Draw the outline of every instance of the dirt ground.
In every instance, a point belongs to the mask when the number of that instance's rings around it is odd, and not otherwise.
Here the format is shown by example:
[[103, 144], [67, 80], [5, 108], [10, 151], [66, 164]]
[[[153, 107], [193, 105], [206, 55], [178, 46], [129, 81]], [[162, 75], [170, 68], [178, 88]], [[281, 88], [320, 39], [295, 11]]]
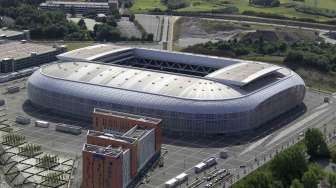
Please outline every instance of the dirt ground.
[[238, 39], [247, 38], [255, 38], [258, 36], [265, 34], [270, 37], [272, 41], [277, 40], [284, 40], [289, 43], [297, 41], [306, 40], [316, 40], [318, 37], [314, 31], [307, 31], [303, 32], [299, 29], [280, 27], [276, 27], [269, 25], [252, 24], [242, 23], [235, 23], [227, 21], [211, 20], [207, 19], [193, 18], [189, 18], [183, 17], [178, 20], [176, 24], [176, 29], [174, 33], [175, 41], [175, 47], [178, 49], [184, 48], [193, 45], [210, 41], [228, 40], [236, 38]]

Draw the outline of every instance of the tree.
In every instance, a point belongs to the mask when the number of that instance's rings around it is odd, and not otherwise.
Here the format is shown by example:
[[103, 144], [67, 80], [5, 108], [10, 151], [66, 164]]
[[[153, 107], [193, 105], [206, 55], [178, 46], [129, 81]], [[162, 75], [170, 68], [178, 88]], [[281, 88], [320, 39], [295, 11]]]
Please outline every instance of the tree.
[[303, 184], [297, 179], [294, 179], [291, 184], [290, 188], [304, 188]]
[[317, 188], [318, 180], [318, 179], [315, 174], [310, 171], [306, 171], [308, 172], [305, 172], [302, 178], [302, 181], [305, 188]]
[[288, 149], [275, 156], [270, 165], [270, 167], [274, 177], [283, 182], [284, 187], [289, 187], [293, 179], [297, 178], [297, 179], [301, 178], [304, 172], [306, 171], [307, 167], [307, 162], [305, 158], [305, 153], [304, 148], [302, 145], [298, 145]]
[[110, 16], [106, 18], [106, 24], [107, 24], [113, 27], [117, 27], [117, 23], [115, 18], [112, 16]]
[[271, 187], [274, 188], [284, 188], [284, 187], [281, 181], [277, 180], [274, 180]]
[[111, 12], [112, 16], [116, 19], [120, 19], [121, 17], [121, 16], [118, 9], [115, 9], [111, 10]]
[[285, 52], [287, 49], [287, 44], [285, 42], [281, 42], [279, 46], [279, 50], [282, 52]]
[[308, 129], [305, 134], [305, 138], [304, 141], [307, 149], [307, 153], [313, 158], [324, 157], [329, 157], [330, 153], [326, 143], [323, 135], [320, 131], [320, 130], [313, 128], [315, 129]]
[[252, 174], [252, 175], [247, 177], [246, 181], [243, 186], [245, 188], [268, 188], [272, 187], [272, 179], [271, 174], [270, 174], [266, 172], [257, 171], [256, 173]]
[[305, 172], [302, 178], [302, 181], [305, 188], [317, 188], [319, 181], [323, 179], [324, 174], [322, 170], [318, 165], [314, 164], [310, 165], [309, 164], [308, 171]]
[[335, 163], [336, 163], [336, 148], [331, 148], [330, 151], [330, 157], [332, 162]]
[[101, 24], [97, 25], [97, 23], [94, 28], [94, 33], [96, 40], [101, 41], [117, 41], [121, 39], [121, 35], [119, 31], [115, 28], [109, 25], [105, 24]]
[[85, 30], [87, 30], [87, 27], [84, 19], [82, 18], [81, 18], [78, 23], [77, 23], [80, 28], [80, 29]]
[[152, 33], [148, 33], [150, 34], [147, 34], [146, 39], [146, 41], [153, 41], [154, 39], [154, 35]]
[[264, 52], [264, 47], [265, 41], [264, 43], [264, 39], [261, 35], [261, 37], [258, 37], [260, 38], [256, 41], [258, 45], [258, 52], [263, 54]]
[[334, 173], [329, 173], [327, 179], [328, 183], [330, 187], [331, 188], [336, 188], [336, 174]]
[[[5, 16], [10, 17], [15, 20], [15, 28], [20, 30], [27, 29], [31, 31], [31, 37], [34, 39], [46, 39], [44, 38], [58, 39], [71, 38], [71, 36], [86, 36], [87, 30], [81, 30], [78, 25], [67, 20], [65, 14], [60, 11], [47, 11], [38, 9], [37, 7], [22, 3], [19, 6], [7, 8], [0, 7], [0, 13]], [[39, 0], [34, 0], [35, 3]], [[22, 2], [27, 2], [25, 1], [19, 1]]]
[[129, 17], [129, 21], [133, 22], [135, 19], [135, 15], [134, 14], [130, 14]]

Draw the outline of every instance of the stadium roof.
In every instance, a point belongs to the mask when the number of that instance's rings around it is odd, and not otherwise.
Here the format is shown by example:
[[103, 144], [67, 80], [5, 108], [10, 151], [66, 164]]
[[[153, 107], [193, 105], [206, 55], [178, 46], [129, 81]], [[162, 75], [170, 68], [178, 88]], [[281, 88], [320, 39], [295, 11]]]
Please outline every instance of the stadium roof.
[[241, 63], [238, 63], [218, 70], [206, 76], [207, 78], [211, 78], [220, 82], [241, 86], [243, 86], [255, 80], [268, 75], [280, 69], [282, 69], [282, 67], [277, 66], [270, 64], [263, 63], [257, 62], [245, 62]]
[[48, 76], [71, 81], [86, 83], [108, 87], [119, 88], [148, 93], [191, 99], [218, 99], [238, 97], [246, 93], [238, 88], [235, 89], [223, 84], [216, 82], [196, 77], [173, 74], [141, 69], [130, 67], [125, 67], [119, 66], [80, 62], [82, 63], [60, 63], [42, 67], [42, 73]]
[[199, 77], [169, 73], [130, 67], [126, 67], [118, 65], [111, 65], [81, 62], [70, 62], [66, 63], [57, 63], [41, 67], [41, 73], [50, 77], [68, 81], [84, 83], [106, 87], [117, 88], [133, 91], [180, 98], [202, 100], [218, 100], [235, 98], [243, 96], [249, 93], [249, 92], [239, 87], [212, 80], [205, 77]]
[[0, 44], [0, 60], [4, 59], [9, 58], [16, 60], [25, 58], [30, 57], [33, 55], [38, 55], [50, 52], [55, 51], [55, 48], [51, 46], [36, 44], [37, 43], [21, 42], [5, 42], [7, 43]]
[[195, 54], [176, 52], [165, 51], [152, 49], [139, 48], [125, 47], [119, 46], [112, 44], [98, 44], [96, 45], [82, 48], [72, 51], [57, 55], [57, 58], [63, 61], [101, 61], [106, 62], [102, 59], [106, 58], [108, 59], [112, 57], [117, 58], [124, 55], [129, 55], [135, 58], [141, 58], [155, 60], [180, 63], [192, 65], [210, 66], [216, 68], [221, 68], [225, 66], [241, 62], [242, 60], [227, 58]]
[[114, 45], [99, 44], [101, 45], [98, 45], [90, 46], [78, 49], [68, 52], [62, 54], [57, 56], [57, 57], [62, 60], [66, 60], [77, 61], [75, 60], [81, 61], [85, 60], [90, 61], [98, 58], [105, 55], [116, 52], [132, 49], [132, 48], [123, 47]]

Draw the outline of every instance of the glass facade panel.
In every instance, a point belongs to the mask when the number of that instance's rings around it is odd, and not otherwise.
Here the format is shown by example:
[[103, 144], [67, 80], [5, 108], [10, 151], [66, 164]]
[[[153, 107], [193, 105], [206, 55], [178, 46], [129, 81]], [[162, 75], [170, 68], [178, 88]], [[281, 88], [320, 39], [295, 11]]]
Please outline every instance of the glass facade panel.
[[[225, 101], [216, 101], [205, 105], [222, 105], [222, 111], [215, 112], [210, 110], [203, 110], [203, 113], [195, 113], [192, 107], [186, 112], [169, 111], [163, 104], [160, 109], [149, 108], [141, 104], [133, 105], [128, 104], [126, 99], [122, 100], [110, 100], [109, 97], [105, 97], [100, 100], [94, 92], [90, 95], [83, 95], [76, 91], [69, 92], [65, 90], [61, 91], [52, 92], [42, 87], [38, 87], [39, 84], [34, 84], [28, 81], [28, 96], [32, 103], [47, 108], [51, 108], [64, 114], [68, 114], [87, 119], [91, 119], [91, 115], [95, 107], [118, 111], [138, 114], [163, 119], [163, 129], [179, 132], [192, 132], [204, 134], [211, 133], [215, 134], [220, 133], [226, 133], [244, 131], [255, 128], [302, 103], [305, 93], [305, 87], [301, 85], [290, 87], [272, 95], [268, 94], [269, 98], [262, 96], [238, 99], [234, 102], [244, 106], [244, 103], [251, 104], [254, 100], [256, 101], [262, 98], [260, 102], [249, 108], [243, 107], [240, 109], [228, 109]], [[74, 85], [73, 90], [77, 89]], [[163, 98], [161, 100], [167, 100]]]

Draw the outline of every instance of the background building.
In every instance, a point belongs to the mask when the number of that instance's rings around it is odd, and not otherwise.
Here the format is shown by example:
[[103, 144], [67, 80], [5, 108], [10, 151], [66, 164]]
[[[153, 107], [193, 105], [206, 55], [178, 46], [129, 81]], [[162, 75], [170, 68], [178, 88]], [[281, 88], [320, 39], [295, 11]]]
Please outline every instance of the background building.
[[84, 14], [90, 12], [102, 13], [107, 14], [111, 13], [111, 10], [116, 9], [119, 7], [118, 0], [109, 0], [105, 2], [95, 1], [90, 2], [70, 1], [47, 1], [43, 3], [40, 4], [40, 8], [46, 10], [60, 10], [69, 13]]
[[10, 30], [7, 28], [0, 28], [0, 40], [24, 40], [22, 39], [30, 40], [30, 35], [29, 30], [22, 31], [18, 31]]
[[[115, 112], [110, 112], [100, 109], [96, 109], [104, 112], [103, 116], [95, 116], [95, 125], [108, 122], [108, 128], [104, 128], [104, 132], [90, 130], [87, 134], [87, 144], [84, 145], [83, 150], [83, 184], [84, 188], [102, 187], [106, 188], [133, 187], [137, 182], [140, 176], [151, 167], [155, 160], [159, 157], [161, 149], [161, 143], [158, 143], [162, 136], [155, 133], [160, 132], [159, 124], [153, 124], [141, 121], [138, 122], [141, 124], [131, 123], [135, 121], [129, 121], [129, 118], [140, 117], [132, 114], [127, 114]], [[148, 117], [142, 117], [148, 119], [153, 119]], [[156, 122], [161, 122], [157, 118]], [[106, 171], [106, 169], [111, 169]]]
[[250, 131], [302, 104], [305, 93], [305, 85], [303, 80], [294, 72], [286, 68], [271, 64], [233, 59], [183, 53], [161, 51], [138, 48], [119, 48], [115, 46], [103, 45], [98, 45], [59, 55], [58, 59], [67, 60], [100, 61], [105, 63], [71, 62], [54, 64], [43, 67], [29, 78], [28, 87], [29, 100], [34, 104], [67, 115], [90, 119], [94, 108], [101, 108], [128, 113], [137, 114], [162, 119], [162, 128], [167, 133], [218, 134], [240, 133], [246, 131]]
[[17, 41], [13, 42], [9, 41], [2, 41], [0, 44], [0, 72], [5, 73], [12, 72], [31, 67], [36, 66], [56, 60], [56, 55], [63, 53], [67, 50], [65, 46], [50, 46], [33, 43], [24, 40], [22, 41]]

